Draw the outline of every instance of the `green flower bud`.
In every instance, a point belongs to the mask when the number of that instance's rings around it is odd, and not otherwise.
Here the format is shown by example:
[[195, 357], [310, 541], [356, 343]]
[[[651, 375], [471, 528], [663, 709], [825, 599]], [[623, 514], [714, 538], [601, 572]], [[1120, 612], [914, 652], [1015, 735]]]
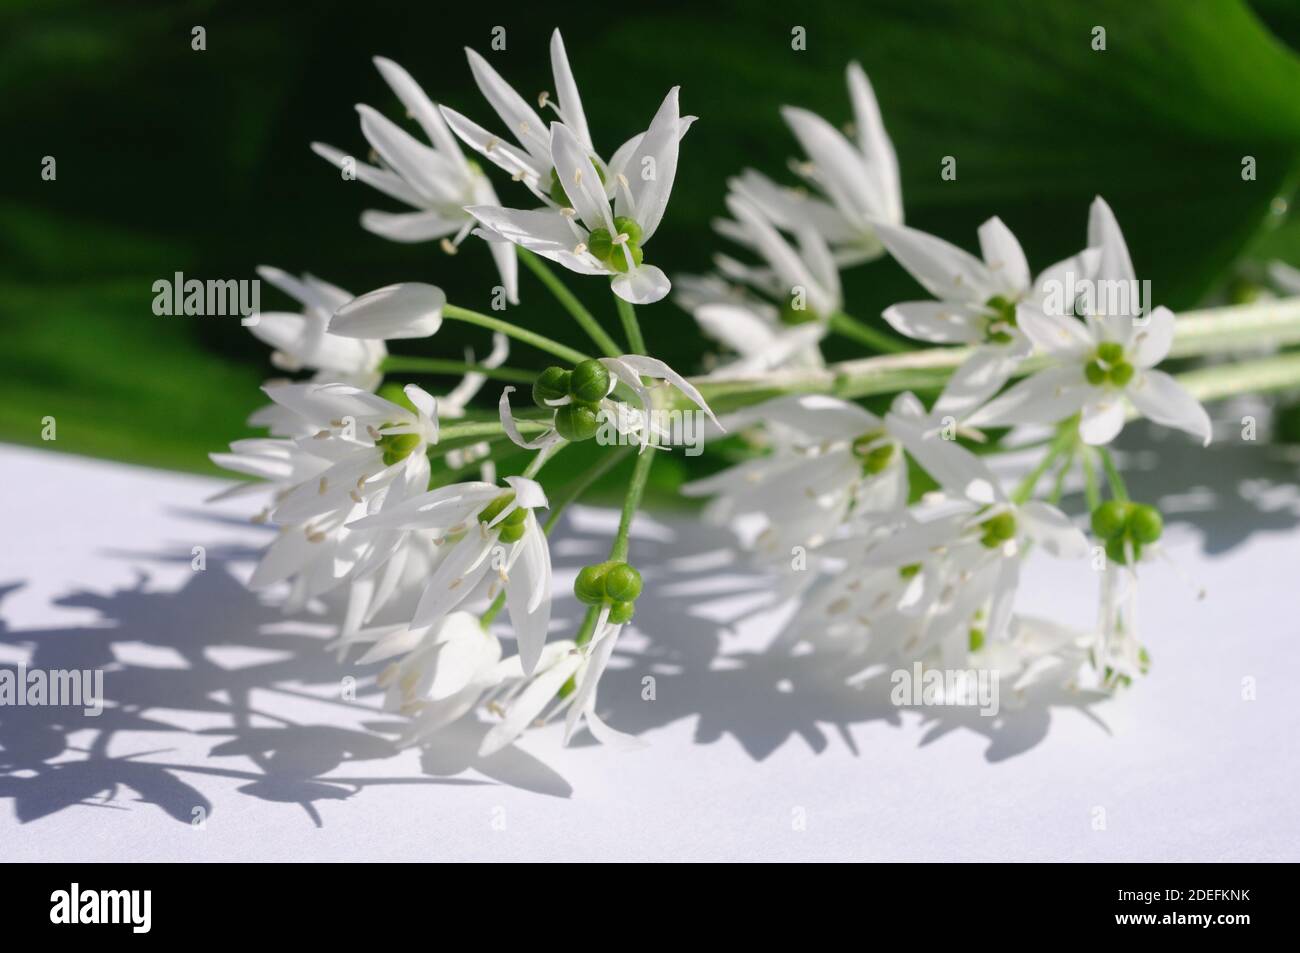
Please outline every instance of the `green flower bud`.
[[[498, 538], [501, 542], [508, 543], [513, 543], [519, 541], [525, 535], [526, 527], [522, 522], [516, 523], [510, 523], [508, 518], [499, 525], [499, 533]], [[522, 509], [518, 512], [524, 512]]]
[[1015, 538], [1017, 525], [1014, 513], [1004, 510], [983, 523], [985, 535], [1002, 542]]
[[1126, 529], [1129, 535], [1139, 544], [1148, 544], [1156, 542], [1162, 534], [1163, 528], [1163, 521], [1160, 512], [1150, 505], [1142, 504], [1135, 504], [1127, 518]]
[[[1105, 548], [1108, 559], [1120, 565], [1125, 565], [1128, 561], [1128, 554], [1126, 544], [1129, 538], [1123, 534], [1107, 541]], [[1140, 557], [1141, 545], [1135, 541], [1131, 542], [1132, 554], [1135, 562]]]
[[1125, 387], [1132, 379], [1136, 370], [1131, 364], [1125, 361], [1121, 361], [1111, 367], [1108, 374], [1109, 380], [1118, 387]]
[[807, 307], [799, 308], [794, 307], [793, 299], [787, 299], [780, 308], [779, 319], [782, 323], [788, 326], [797, 326], [816, 322], [820, 319], [813, 310]]
[[419, 434], [409, 433], [383, 435], [376, 445], [381, 448], [383, 461], [386, 466], [391, 466], [403, 460], [411, 454], [419, 444], [421, 440]]
[[1123, 357], [1123, 347], [1120, 343], [1112, 341], [1107, 341], [1098, 345], [1097, 354], [1098, 359], [1109, 365], [1113, 365], [1119, 362]]
[[594, 438], [599, 427], [598, 414], [588, 405], [575, 403], [557, 407], [554, 422], [556, 431], [564, 438], [572, 442], [580, 442]]
[[635, 607], [634, 602], [630, 601], [623, 602], [615, 602], [611, 607], [608, 621], [613, 624], [624, 624], [630, 621], [634, 615]]
[[983, 629], [973, 627], [969, 631], [969, 648], [971, 652], [977, 652], [982, 648], [985, 643], [985, 633]]
[[484, 509], [480, 511], [477, 518], [480, 523], [491, 524], [514, 500], [515, 495], [513, 491], [502, 494], [491, 501]]
[[503, 521], [503, 524], [508, 526], [521, 525], [526, 521], [529, 510], [524, 507], [520, 506], [510, 511]]
[[628, 269], [627, 255], [623, 252], [623, 247], [627, 248], [631, 255], [633, 267], [639, 267], [643, 260], [643, 253], [639, 245], [629, 239], [623, 246], [615, 245], [606, 260], [606, 264], [613, 270], [620, 273], [625, 273]]
[[1121, 501], [1112, 499], [1104, 502], [1095, 509], [1091, 516], [1091, 524], [1093, 532], [1099, 539], [1108, 540], [1115, 538], [1124, 532], [1131, 504]]
[[599, 260], [607, 262], [614, 247], [612, 237], [607, 229], [600, 227], [590, 231], [586, 242], [588, 251]]
[[614, 564], [604, 563], [583, 567], [576, 576], [574, 586], [574, 592], [577, 599], [581, 602], [588, 605], [599, 605], [605, 601], [604, 576]]
[[625, 562], [611, 566], [604, 576], [603, 583], [605, 596], [616, 602], [631, 602], [639, 596], [642, 590], [642, 579], [637, 569]]
[[577, 401], [589, 404], [596, 404], [605, 397], [610, 389], [611, 378], [609, 372], [599, 360], [591, 359], [580, 362], [575, 367], [569, 379], [568, 393]]
[[922, 563], [914, 563], [902, 566], [898, 569], [898, 573], [901, 579], [910, 579], [917, 575], [920, 571], [922, 567]]
[[1084, 369], [1085, 377], [1089, 384], [1096, 386], [1100, 386], [1107, 380], [1107, 372], [1098, 361], [1092, 361], [1087, 364]]
[[887, 443], [871, 450], [867, 453], [863, 464], [865, 472], [871, 475], [879, 474], [888, 466], [894, 455], [895, 447], [893, 443]]
[[985, 307], [994, 312], [995, 316], [994, 322], [1002, 322], [1015, 327], [1017, 320], [1016, 303], [1001, 295], [995, 295], [985, 303]]
[[562, 399], [568, 394], [571, 372], [557, 366], [550, 366], [543, 371], [534, 382], [532, 393], [533, 399], [536, 405], [545, 409], [552, 409], [545, 401]]
[[614, 219], [614, 226], [617, 233], [622, 234], [626, 234], [628, 241], [635, 243], [639, 245], [643, 237], [643, 231], [641, 227], [635, 220], [630, 217], [624, 216], [616, 216]]

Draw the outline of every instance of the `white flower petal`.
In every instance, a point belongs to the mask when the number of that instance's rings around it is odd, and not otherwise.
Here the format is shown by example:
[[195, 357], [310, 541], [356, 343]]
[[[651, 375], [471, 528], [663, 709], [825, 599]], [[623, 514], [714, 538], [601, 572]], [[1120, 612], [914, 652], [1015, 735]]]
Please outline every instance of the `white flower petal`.
[[1174, 315], [1168, 308], [1161, 306], [1152, 310], [1141, 325], [1134, 328], [1134, 332], [1129, 344], [1132, 362], [1141, 368], [1152, 368], [1164, 360], [1170, 349], [1174, 338], [1176, 320]]
[[633, 304], [650, 304], [663, 299], [671, 289], [671, 283], [664, 272], [656, 266], [643, 264], [624, 273], [617, 274], [611, 282], [612, 290], [621, 298]]
[[969, 253], [942, 239], [910, 227], [881, 224], [876, 229], [877, 235], [893, 257], [928, 291], [940, 300], [982, 305], [998, 291], [998, 285], [983, 262]]
[[588, 152], [595, 152], [576, 83], [574, 79], [560, 31], [557, 27], [552, 34], [550, 45], [550, 53], [553, 77], [555, 82], [557, 102], [565, 124], [572, 130]]
[[442, 309], [446, 302], [446, 296], [439, 287], [421, 283], [409, 282], [384, 287], [360, 296], [338, 310], [330, 321], [329, 332], [346, 337], [384, 339], [398, 339], [427, 337], [437, 332], [442, 322]]
[[564, 684], [577, 670], [582, 661], [581, 656], [576, 653], [567, 653], [553, 665], [537, 674], [522, 692], [508, 704], [504, 719], [492, 728], [483, 739], [478, 753], [482, 757], [487, 757], [505, 747], [521, 736], [551, 702]]
[[966, 422], [973, 427], [1004, 426], [1014, 424], [1040, 423], [1049, 424], [1056, 423], [1077, 413], [1096, 390], [1086, 384], [1081, 366], [1072, 364], [1046, 369], [1034, 374], [1016, 384], [969, 417]]
[[933, 343], [973, 344], [984, 339], [984, 327], [988, 319], [987, 313], [980, 307], [940, 301], [913, 301], [894, 305], [883, 311], [883, 317], [893, 328], [906, 337]]
[[484, 58], [474, 51], [467, 48], [466, 53], [476, 84], [506, 126], [524, 148], [536, 158], [547, 161], [547, 143], [549, 139], [545, 126], [531, 107], [497, 72]]
[[1122, 430], [1125, 419], [1125, 405], [1120, 393], [1105, 391], [1087, 401], [1083, 406], [1079, 426], [1079, 435], [1084, 442], [1091, 445], [1104, 445], [1113, 440]]
[[1171, 376], [1161, 371], [1149, 369], [1139, 373], [1125, 392], [1141, 414], [1156, 423], [1183, 430], [1201, 439], [1203, 444], [1208, 446], [1212, 437], [1212, 429], [1210, 419], [1203, 406], [1181, 385]]
[[625, 176], [636, 208], [630, 208], [622, 188], [616, 191], [616, 209], [619, 215], [628, 215], [634, 218], [642, 228], [644, 245], [655, 234], [664, 214], [675, 178], [683, 122], [679, 113], [678, 99], [679, 87], [672, 87], [643, 136], [617, 173]]
[[524, 537], [516, 544], [521, 550], [510, 569], [505, 587], [508, 609], [524, 674], [531, 675], [539, 662], [546, 639], [551, 613], [552, 567], [546, 538], [534, 514], [530, 512], [526, 519]]
[[608, 274], [608, 270], [589, 253], [575, 251], [580, 241], [560, 212], [551, 210], [520, 210], [491, 206], [470, 206], [466, 210], [487, 228], [503, 239], [519, 245], [581, 274]]
[[1047, 503], [1039, 501], [1029, 501], [1019, 507], [1017, 515], [1026, 523], [1025, 534], [1045, 549], [1049, 554], [1062, 558], [1082, 558], [1089, 553], [1089, 545], [1086, 536], [1061, 510]]
[[367, 231], [393, 241], [408, 243], [417, 243], [454, 234], [464, 224], [465, 218], [452, 218], [437, 210], [400, 213], [391, 213], [373, 210], [362, 212], [361, 224]]
[[978, 230], [978, 234], [984, 261], [994, 279], [998, 281], [1006, 295], [1014, 300], [1029, 290], [1031, 283], [1031, 273], [1022, 247], [1012, 232], [998, 217], [994, 216], [983, 223]]

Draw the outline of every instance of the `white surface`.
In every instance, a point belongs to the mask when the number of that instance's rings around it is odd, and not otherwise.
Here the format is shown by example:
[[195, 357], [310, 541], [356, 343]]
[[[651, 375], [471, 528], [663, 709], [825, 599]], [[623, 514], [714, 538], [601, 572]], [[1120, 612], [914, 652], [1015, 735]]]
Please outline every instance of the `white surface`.
[[[1131, 479], [1134, 496], [1161, 499], [1193, 520], [1173, 517], [1168, 539], [1181, 570], [1209, 591], [1201, 603], [1174, 569], [1158, 566], [1144, 573], [1141, 616], [1155, 668], [1133, 691], [1085, 710], [1069, 703], [986, 719], [936, 708], [900, 712], [883, 697], [838, 686], [839, 668], [814, 656], [782, 661], [759, 654], [778, 622], [764, 617], [729, 623], [762, 598], [765, 583], [729, 562], [722, 537], [690, 521], [640, 521], [632, 549], [650, 590], [602, 685], [601, 708], [614, 726], [643, 733], [650, 748], [623, 755], [583, 742], [564, 750], [553, 727], [484, 762], [471, 755], [484, 728], [455, 731], [426, 751], [394, 751], [382, 730], [394, 720], [374, 709], [366, 671], [335, 663], [318, 648], [329, 631], [319, 620], [287, 620], [239, 586], [268, 531], [246, 522], [255, 503], [202, 504], [221, 482], [0, 446], [0, 664], [66, 668], [104, 667], [109, 709], [97, 720], [64, 708], [0, 708], [0, 860], [894, 859], [1127, 860], [1300, 859], [1296, 677], [1300, 656], [1300, 500], [1287, 467], [1260, 448], [1196, 451], [1173, 439], [1135, 461], [1150, 470]], [[1030, 577], [1025, 604], [1082, 623], [1092, 615], [1093, 588], [1044, 561]], [[585, 553], [607, 545], [607, 513], [578, 509], [555, 547], [570, 575]], [[358, 677], [360, 703], [340, 702], [340, 678]], [[207, 547], [207, 571], [189, 568], [195, 545]], [[641, 700], [641, 678], [656, 677], [656, 700]], [[1245, 677], [1256, 679], [1257, 701], [1242, 700]], [[190, 825], [193, 808], [207, 804], [206, 825]], [[1106, 830], [1094, 830], [1097, 807], [1105, 810]]]

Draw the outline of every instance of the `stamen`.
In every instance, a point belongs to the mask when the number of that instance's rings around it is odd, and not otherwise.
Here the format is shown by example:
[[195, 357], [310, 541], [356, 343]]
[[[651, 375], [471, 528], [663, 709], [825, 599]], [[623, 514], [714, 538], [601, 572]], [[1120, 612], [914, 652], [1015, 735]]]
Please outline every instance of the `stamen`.
[[456, 245], [451, 241], [445, 237], [440, 240], [440, 249], [446, 254], [451, 255], [455, 255], [458, 250]]
[[321, 477], [319, 481], [318, 490], [318, 495], [325, 495], [328, 489], [328, 479], [325, 477]]

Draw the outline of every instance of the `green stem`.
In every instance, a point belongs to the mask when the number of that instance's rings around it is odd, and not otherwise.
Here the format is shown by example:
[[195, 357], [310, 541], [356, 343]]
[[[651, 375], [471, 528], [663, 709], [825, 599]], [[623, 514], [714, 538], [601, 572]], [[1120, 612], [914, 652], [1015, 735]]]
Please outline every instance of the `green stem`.
[[1123, 502], [1128, 501], [1129, 497], [1122, 477], [1108, 448], [1104, 447], [1098, 449], [1113, 498]]
[[611, 336], [604, 331], [590, 311], [585, 307], [546, 263], [542, 258], [529, 250], [516, 245], [516, 250], [521, 261], [538, 277], [556, 299], [578, 323], [605, 356], [616, 357], [622, 353]]
[[581, 646], [587, 644], [594, 634], [595, 628], [601, 609], [601, 605], [593, 605], [588, 608], [575, 639], [575, 646]]
[[1012, 501], [1017, 504], [1023, 504], [1031, 497], [1040, 479], [1053, 465], [1065, 448], [1065, 442], [1059, 438], [1052, 445], [1039, 463], [1020, 483], [1012, 495]]
[[[487, 438], [503, 436], [504, 432], [500, 421], [484, 421], [480, 422], [462, 422], [449, 424], [441, 427], [439, 434], [439, 444], [448, 440], [463, 438]], [[544, 432], [552, 428], [550, 421], [534, 420], [516, 420], [516, 424], [521, 434]]]
[[1070, 444], [1068, 453], [1058, 471], [1048, 501], [1054, 505], [1058, 505], [1063, 494], [1065, 482], [1076, 458], [1078, 449], [1077, 441]]
[[1090, 512], [1096, 510], [1101, 504], [1101, 496], [1097, 476], [1093, 448], [1084, 446], [1081, 458], [1083, 465], [1085, 494]]
[[516, 326], [512, 323], [451, 304], [446, 304], [443, 308], [443, 317], [452, 320], [457, 320], [501, 333], [541, 350], [570, 363], [575, 364], [587, 359], [588, 355], [539, 334]]
[[640, 504], [654, 458], [654, 451], [647, 450], [640, 453], [625, 495], [618, 530], [608, 558], [612, 561], [626, 561], [629, 547], [629, 533], [632, 521]]
[[[847, 400], [902, 391], [936, 391], [942, 388], [954, 370], [971, 355], [971, 347], [929, 348], [844, 361], [818, 369], [778, 371], [750, 379], [698, 377], [691, 379], [717, 412], [733, 410], [788, 393], [827, 393]], [[1188, 357], [1248, 352], [1263, 347], [1300, 343], [1300, 296], [1242, 306], [1186, 313], [1178, 317], [1170, 357]], [[1209, 400], [1241, 393], [1300, 386], [1300, 355], [1290, 354], [1239, 364], [1200, 369], [1178, 376], [1199, 400]], [[1023, 376], [1047, 366], [1048, 360], [1036, 356], [1021, 363], [1014, 376]]]
[[882, 353], [900, 353], [914, 350], [909, 344], [885, 332], [870, 326], [843, 312], [836, 312], [830, 316], [829, 323], [830, 329], [836, 333], [856, 341]]
[[397, 355], [390, 355], [383, 360], [380, 369], [386, 373], [395, 371], [428, 374], [459, 374], [478, 373], [488, 378], [507, 382], [531, 385], [536, 377], [534, 372], [514, 368], [502, 367], [491, 368], [459, 361]]
[[632, 353], [644, 355], [646, 353], [645, 344], [633, 304], [616, 295], [615, 296], [619, 316]]

